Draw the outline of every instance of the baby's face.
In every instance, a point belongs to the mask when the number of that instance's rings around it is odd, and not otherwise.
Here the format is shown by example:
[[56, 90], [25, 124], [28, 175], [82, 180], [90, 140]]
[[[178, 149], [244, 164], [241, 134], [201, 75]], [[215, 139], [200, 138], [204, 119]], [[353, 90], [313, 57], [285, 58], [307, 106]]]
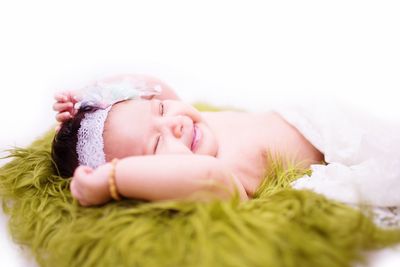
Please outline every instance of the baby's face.
[[117, 158], [139, 155], [174, 154], [201, 154], [205, 155], [216, 156], [218, 149], [218, 145], [216, 139], [211, 130], [203, 119], [200, 113], [193, 107], [180, 101], [172, 100], [134, 100], [124, 101], [114, 105], [110, 111], [105, 123], [103, 136], [104, 140], [104, 149], [107, 161]]

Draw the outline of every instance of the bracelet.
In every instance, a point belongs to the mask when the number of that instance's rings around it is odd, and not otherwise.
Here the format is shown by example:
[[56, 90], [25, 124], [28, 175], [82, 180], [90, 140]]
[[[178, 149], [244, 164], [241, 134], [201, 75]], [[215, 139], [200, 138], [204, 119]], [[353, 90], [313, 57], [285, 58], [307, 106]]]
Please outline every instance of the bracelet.
[[118, 161], [118, 159], [116, 158], [114, 158], [111, 163], [111, 167], [112, 166], [108, 181], [109, 183], [109, 189], [112, 199], [119, 201], [121, 200], [121, 197], [118, 192], [116, 185], [115, 177], [116, 169], [116, 165]]

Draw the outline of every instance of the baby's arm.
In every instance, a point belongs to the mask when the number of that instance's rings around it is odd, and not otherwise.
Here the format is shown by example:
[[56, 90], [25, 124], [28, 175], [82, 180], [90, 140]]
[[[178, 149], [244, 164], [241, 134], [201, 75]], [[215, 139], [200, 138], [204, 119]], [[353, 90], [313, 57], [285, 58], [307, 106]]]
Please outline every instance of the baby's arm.
[[[210, 156], [200, 155], [158, 155], [154, 156], [142, 156], [128, 157], [120, 160], [116, 166], [115, 178], [118, 193], [127, 198], [150, 200], [182, 199], [190, 197], [196, 197], [193, 193], [200, 192], [209, 193], [208, 195], [204, 194], [197, 194], [198, 197], [209, 197], [228, 198], [237, 190], [241, 199], [248, 199], [247, 195], [243, 186], [237, 178], [221, 163], [219, 159]], [[84, 166], [81, 166], [76, 169], [71, 185], [72, 194], [83, 206], [102, 204], [110, 200], [110, 195], [108, 185], [108, 178], [112, 170], [112, 163], [107, 163], [94, 170]]]

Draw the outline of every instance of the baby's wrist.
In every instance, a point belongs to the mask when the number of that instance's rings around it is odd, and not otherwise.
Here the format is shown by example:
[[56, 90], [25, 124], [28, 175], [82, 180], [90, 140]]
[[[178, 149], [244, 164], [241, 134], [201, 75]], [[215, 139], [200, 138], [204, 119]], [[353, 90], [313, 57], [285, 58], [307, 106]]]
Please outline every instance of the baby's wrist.
[[96, 169], [94, 175], [90, 178], [98, 181], [93, 181], [93, 186], [94, 184], [93, 190], [95, 190], [94, 194], [95, 194], [97, 199], [102, 203], [96, 203], [98, 204], [102, 204], [107, 202], [111, 200], [112, 199], [109, 188], [109, 181], [108, 183], [109, 176], [112, 170], [112, 166], [110, 162], [109, 162], [100, 166]]

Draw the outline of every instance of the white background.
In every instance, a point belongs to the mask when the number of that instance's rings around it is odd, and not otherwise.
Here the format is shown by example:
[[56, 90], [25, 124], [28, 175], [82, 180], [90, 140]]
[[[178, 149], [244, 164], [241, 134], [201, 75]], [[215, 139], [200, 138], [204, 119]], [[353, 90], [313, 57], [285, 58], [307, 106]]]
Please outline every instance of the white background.
[[[233, 105], [251, 110], [261, 110], [271, 104], [290, 100], [315, 99], [321, 96], [328, 96], [342, 100], [385, 117], [398, 118], [400, 114], [398, 91], [400, 87], [400, 7], [397, 1], [270, 1], [170, 1], [99, 1], [0, 1], [0, 150], [13, 145], [26, 145], [54, 124], [54, 114], [51, 109], [53, 93], [60, 89], [77, 88], [94, 79], [121, 73], [146, 73], [159, 77], [175, 88], [182, 99], [190, 102], [201, 100], [222, 105]], [[27, 266], [9, 240], [6, 231], [5, 218], [0, 218], [0, 244], [1, 266]]]

